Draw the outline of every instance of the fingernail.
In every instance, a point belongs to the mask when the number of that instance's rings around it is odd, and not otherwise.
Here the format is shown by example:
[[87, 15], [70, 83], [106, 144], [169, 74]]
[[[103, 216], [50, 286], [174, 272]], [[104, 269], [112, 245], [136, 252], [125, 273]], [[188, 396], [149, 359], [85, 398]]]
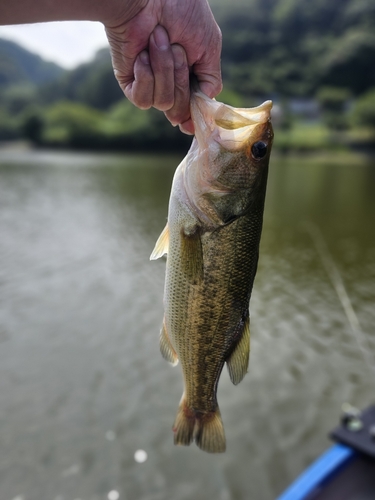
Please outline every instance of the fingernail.
[[185, 55], [184, 51], [181, 46], [177, 45], [172, 45], [172, 50], [173, 54], [174, 64], [176, 68], [180, 68], [185, 65], [186, 61]]
[[150, 61], [148, 52], [144, 50], [139, 55], [139, 57], [141, 61], [143, 64], [148, 65], [150, 64]]
[[153, 32], [155, 42], [159, 49], [165, 50], [170, 47], [169, 46], [169, 39], [167, 33], [164, 28], [160, 26], [156, 26]]

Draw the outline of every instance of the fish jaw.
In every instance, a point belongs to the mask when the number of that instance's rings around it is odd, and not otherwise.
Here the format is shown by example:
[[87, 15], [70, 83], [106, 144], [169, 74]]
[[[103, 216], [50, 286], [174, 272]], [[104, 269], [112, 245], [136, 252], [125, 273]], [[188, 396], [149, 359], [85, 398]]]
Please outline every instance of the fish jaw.
[[257, 107], [251, 108], [236, 108], [209, 98], [201, 92], [197, 91], [192, 94], [191, 101], [191, 112], [193, 121], [195, 128], [195, 135], [201, 151], [211, 147], [212, 140], [220, 145], [226, 150], [234, 152], [243, 149], [245, 143], [257, 140], [259, 125], [270, 124], [270, 114], [272, 107], [272, 101], [269, 100]]
[[[266, 181], [269, 158], [273, 139], [273, 132], [270, 120], [271, 101], [267, 101], [256, 108], [235, 108], [213, 100], [198, 91], [191, 96], [191, 110], [196, 132], [196, 136], [185, 160], [184, 164], [179, 173], [183, 178], [185, 197], [190, 207], [202, 224], [212, 228], [222, 224], [224, 220], [218, 215], [214, 205], [217, 201], [221, 206], [221, 198], [225, 198], [225, 205], [237, 205], [241, 207], [236, 212], [243, 213], [252, 202], [251, 200], [259, 190], [259, 184]], [[260, 145], [263, 149], [262, 156], [255, 156]]]

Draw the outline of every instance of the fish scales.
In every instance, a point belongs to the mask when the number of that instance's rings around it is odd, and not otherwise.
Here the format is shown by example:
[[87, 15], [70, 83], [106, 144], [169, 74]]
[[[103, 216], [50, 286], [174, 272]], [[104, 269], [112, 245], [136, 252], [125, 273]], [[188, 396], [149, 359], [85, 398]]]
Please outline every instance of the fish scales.
[[167, 252], [167, 259], [164, 298], [164, 318], [160, 341], [162, 355], [173, 364], [181, 362], [184, 384], [184, 391], [174, 426], [176, 444], [189, 445], [194, 439], [200, 448], [211, 453], [225, 451], [225, 436], [217, 400], [217, 388], [221, 372], [226, 362], [233, 383], [239, 383], [247, 371], [250, 335], [249, 326], [249, 303], [257, 266], [267, 179], [268, 164], [273, 135], [270, 120], [271, 101], [256, 108], [238, 109], [216, 102], [197, 91], [192, 93], [191, 102], [192, 115], [196, 131], [196, 137], [187, 156], [176, 170], [170, 197], [167, 226], [157, 242], [151, 258], [156, 259]]

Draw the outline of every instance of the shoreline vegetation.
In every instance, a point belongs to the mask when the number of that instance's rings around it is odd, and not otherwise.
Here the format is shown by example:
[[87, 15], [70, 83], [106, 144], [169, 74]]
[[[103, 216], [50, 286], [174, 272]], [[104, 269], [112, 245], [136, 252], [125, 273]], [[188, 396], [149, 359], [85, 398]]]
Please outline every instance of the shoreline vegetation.
[[[217, 100], [238, 107], [253, 107], [270, 98], [274, 103], [272, 116], [275, 132], [274, 150], [285, 154], [290, 152], [309, 153], [323, 151], [352, 151], [375, 152], [375, 7], [373, 2], [354, 0], [333, 0], [329, 2], [312, 2], [308, 0], [235, 0], [229, 4], [226, 0], [209, 0], [223, 34], [222, 66], [224, 89]], [[141, 111], [126, 100], [115, 79], [108, 48], [98, 51], [94, 60], [69, 71], [47, 62], [11, 41], [0, 39], [0, 142], [25, 140], [40, 148], [76, 150], [148, 152], [186, 152], [192, 139], [172, 127], [162, 113], [153, 109]]]
[[[314, 147], [316, 148], [307, 147], [273, 148], [271, 158], [279, 160], [284, 158], [293, 161], [298, 161], [298, 159], [303, 159], [304, 163], [311, 161], [316, 163], [317, 160], [333, 165], [361, 164], [368, 161], [372, 161], [375, 157], [375, 147], [362, 147], [362, 143], [360, 146], [351, 148], [342, 146], [335, 148]], [[57, 154], [68, 155], [78, 155], [89, 156], [93, 154], [98, 157], [106, 156], [120, 158], [124, 156], [129, 157], [153, 157], [155, 151], [146, 148], [137, 150], [132, 149], [126, 150], [107, 149], [95, 150], [91, 148], [83, 149], [77, 149], [62, 147], [49, 147], [36, 145], [30, 141], [26, 140], [14, 140], [10, 141], [0, 141], [0, 163], [16, 156], [19, 158], [25, 157], [32, 158], [33, 154], [38, 155], [53, 155]], [[175, 156], [178, 163], [187, 152], [189, 148], [189, 144], [186, 149], [176, 150], [171, 151], [165, 150], [159, 150], [160, 155], [168, 157]]]
[[[164, 137], [162, 132], [152, 137], [148, 137], [142, 133], [138, 139], [133, 136], [116, 134], [115, 139], [104, 136], [88, 134], [83, 139], [81, 134], [74, 133], [68, 137], [53, 137], [54, 130], [48, 134], [46, 140], [20, 136], [5, 139], [0, 137], [0, 151], [5, 149], [10, 150], [35, 149], [42, 150], [83, 151], [145, 153], [149, 152], [176, 153], [183, 153], [189, 149], [192, 138], [181, 133], [178, 129], [174, 128], [167, 123], [171, 129]], [[278, 125], [277, 120], [274, 129], [275, 134], [273, 152], [279, 154], [300, 154], [307, 155], [333, 152], [338, 153], [375, 155], [375, 131], [368, 128], [355, 128], [347, 130], [332, 130], [320, 122], [313, 123], [297, 122], [286, 129]], [[63, 127], [60, 133], [63, 135]]]

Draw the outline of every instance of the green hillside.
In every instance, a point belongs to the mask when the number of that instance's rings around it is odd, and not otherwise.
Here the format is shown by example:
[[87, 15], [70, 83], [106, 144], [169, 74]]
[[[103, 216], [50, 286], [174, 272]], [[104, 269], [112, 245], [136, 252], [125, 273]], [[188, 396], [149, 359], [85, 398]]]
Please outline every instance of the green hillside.
[[107, 109], [113, 104], [123, 98], [123, 94], [114, 76], [109, 50], [105, 48], [97, 52], [93, 61], [83, 64], [72, 70], [64, 73], [59, 80], [48, 85], [44, 85], [40, 97], [44, 103], [51, 103], [61, 99], [70, 100], [83, 103], [98, 109]]
[[4, 39], [0, 39], [0, 89], [15, 84], [26, 84], [39, 85], [56, 80], [63, 74], [64, 70], [56, 64], [44, 61], [41, 57], [32, 53], [13, 42]]

